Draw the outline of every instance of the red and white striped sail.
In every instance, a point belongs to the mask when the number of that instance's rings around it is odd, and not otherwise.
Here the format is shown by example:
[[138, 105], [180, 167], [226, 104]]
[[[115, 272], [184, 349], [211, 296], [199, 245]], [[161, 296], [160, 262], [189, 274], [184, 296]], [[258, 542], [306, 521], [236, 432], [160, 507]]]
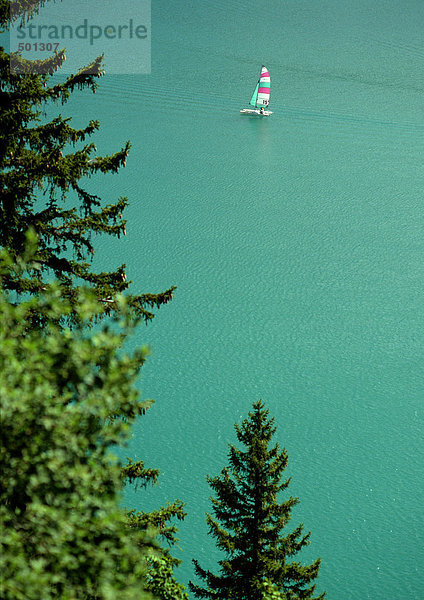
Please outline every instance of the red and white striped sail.
[[257, 106], [263, 106], [265, 107], [269, 105], [270, 97], [270, 75], [267, 68], [262, 64], [261, 72], [259, 80], [259, 84], [257, 98]]

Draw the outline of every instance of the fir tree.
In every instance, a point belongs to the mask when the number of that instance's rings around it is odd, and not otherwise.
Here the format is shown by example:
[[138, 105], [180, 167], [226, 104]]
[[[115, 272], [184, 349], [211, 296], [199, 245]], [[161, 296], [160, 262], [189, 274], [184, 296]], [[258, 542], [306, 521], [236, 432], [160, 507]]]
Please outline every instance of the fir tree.
[[[97, 298], [106, 308], [104, 315], [116, 310], [116, 296], [129, 288], [124, 264], [106, 272], [94, 272], [90, 265], [94, 254], [93, 235], [103, 234], [119, 237], [127, 232], [123, 212], [129, 201], [123, 196], [105, 207], [98, 195], [85, 190], [84, 181], [98, 173], [114, 173], [125, 166], [130, 147], [129, 141], [117, 152], [108, 156], [98, 156], [94, 142], [87, 142], [99, 127], [98, 121], [92, 120], [82, 129], [73, 128], [69, 117], [59, 115], [47, 123], [45, 117], [46, 109], [53, 102], [65, 104], [74, 90], [88, 88], [95, 92], [97, 79], [103, 75], [102, 56], [97, 57], [88, 65], [66, 79], [51, 78], [61, 67], [66, 57], [64, 49], [42, 61], [27, 61], [17, 53], [11, 55], [0, 47], [0, 247], [6, 248], [15, 259], [24, 252], [25, 233], [31, 226], [39, 237], [39, 249], [36, 261], [38, 268], [30, 270], [28, 277], [10, 276], [3, 281], [4, 288], [21, 294], [37, 294], [45, 288], [46, 282], [54, 278], [61, 283], [63, 293], [72, 306], [76, 304], [81, 283], [91, 286]], [[25, 22], [44, 4], [45, 0], [20, 0], [12, 3], [0, 0], [0, 27], [7, 29], [12, 20], [20, 19]], [[152, 310], [172, 299], [173, 286], [162, 293], [127, 295], [128, 304], [147, 321], [154, 316]], [[77, 312], [73, 310], [68, 318], [76, 318]]]
[[259, 600], [267, 596], [264, 583], [288, 600], [323, 599], [325, 594], [314, 596], [315, 586], [312, 582], [317, 578], [320, 566], [320, 558], [307, 567], [291, 559], [305, 546], [309, 544], [310, 533], [304, 534], [302, 523], [290, 533], [282, 533], [291, 518], [291, 511], [298, 502], [297, 498], [290, 497], [282, 501], [278, 501], [278, 493], [286, 491], [291, 479], [282, 481], [282, 475], [288, 463], [288, 453], [277, 444], [271, 447], [270, 442], [276, 430], [274, 422], [260, 400], [253, 405], [253, 410], [240, 426], [235, 424], [237, 438], [244, 446], [246, 450], [240, 450], [229, 444], [229, 466], [223, 469], [218, 477], [206, 478], [216, 496], [211, 498], [214, 517], [207, 515], [207, 523], [219, 549], [226, 553], [226, 558], [220, 561], [220, 573], [217, 575], [200, 567], [198, 560], [194, 561], [196, 575], [206, 583], [206, 588], [190, 582], [190, 588], [197, 597], [218, 600]]
[[[27, 231], [36, 232], [39, 247], [24, 269], [11, 269], [3, 273], [2, 286], [4, 290], [13, 291], [23, 299], [31, 295], [37, 297], [47, 292], [53, 276], [60, 284], [62, 298], [66, 299], [71, 310], [59, 317], [62, 323], [80, 327], [79, 298], [84, 287], [90, 285], [102, 309], [92, 314], [92, 321], [119, 310], [119, 296], [129, 288], [124, 265], [110, 272], [94, 273], [90, 266], [95, 252], [92, 236], [103, 233], [118, 237], [126, 234], [126, 222], [122, 216], [128, 202], [125, 197], [105, 207], [100, 197], [84, 189], [84, 181], [97, 173], [115, 173], [125, 165], [130, 147], [129, 141], [117, 152], [109, 156], [98, 156], [95, 144], [86, 142], [99, 128], [98, 121], [91, 121], [82, 129], [73, 128], [69, 117], [59, 115], [48, 123], [45, 117], [46, 110], [53, 103], [64, 105], [75, 91], [88, 88], [95, 92], [98, 78], [104, 75], [101, 55], [69, 78], [52, 78], [66, 59], [64, 49], [41, 61], [27, 61], [19, 53], [9, 54], [0, 47], [0, 239], [0, 247], [6, 248], [14, 263], [18, 264], [26, 253]], [[183, 502], [177, 501], [151, 513], [131, 511], [128, 516], [129, 529], [146, 532], [154, 528], [166, 545], [160, 552], [173, 565], [180, 562], [170, 556], [168, 546], [176, 542], [176, 526], [169, 523], [173, 518], [184, 519]], [[25, 24], [49, 0], [0, 0], [0, 27], [7, 29], [12, 21], [20, 20]], [[158, 294], [126, 295], [126, 305], [134, 316], [148, 321], [155, 315], [151, 310], [169, 302], [175, 287]], [[122, 471], [122, 483], [128, 482], [143, 487], [156, 481], [159, 471], [145, 467], [143, 461], [130, 461]], [[30, 328], [48, 321], [34, 302]], [[154, 402], [143, 403], [140, 415]], [[117, 413], [110, 418], [124, 418], [129, 416]]]

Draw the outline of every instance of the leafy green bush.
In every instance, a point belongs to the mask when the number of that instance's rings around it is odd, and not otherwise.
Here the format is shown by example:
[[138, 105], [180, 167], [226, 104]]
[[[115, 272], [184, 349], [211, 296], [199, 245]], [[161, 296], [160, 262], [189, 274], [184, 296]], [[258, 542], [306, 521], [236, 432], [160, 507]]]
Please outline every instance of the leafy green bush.
[[[96, 332], [84, 330], [83, 323], [100, 309], [91, 297], [81, 298], [77, 307], [82, 325], [73, 330], [63, 329], [58, 323], [72, 308], [62, 297], [58, 287], [48, 286], [41, 296], [15, 306], [4, 293], [0, 291], [0, 384], [2, 443], [0, 453], [2, 484], [0, 492], [2, 531], [0, 566], [2, 577], [1, 597], [5, 600], [98, 599], [138, 600], [151, 597], [146, 590], [146, 558], [151, 552], [151, 542], [146, 536], [129, 529], [119, 505], [122, 476], [120, 467], [111, 450], [125, 443], [132, 422], [144, 409], [134, 383], [144, 356], [141, 350], [130, 356], [120, 351], [123, 338], [129, 333], [131, 318], [125, 318], [111, 330], [105, 327]], [[44, 329], [31, 328], [31, 316], [34, 310], [46, 317]], [[12, 268], [7, 256], [3, 261], [3, 272]]]

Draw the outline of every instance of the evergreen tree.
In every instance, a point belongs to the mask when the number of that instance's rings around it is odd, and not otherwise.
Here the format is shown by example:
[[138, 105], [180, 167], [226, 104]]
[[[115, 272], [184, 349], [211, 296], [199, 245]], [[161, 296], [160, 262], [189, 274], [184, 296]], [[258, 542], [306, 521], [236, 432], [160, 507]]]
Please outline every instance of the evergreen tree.
[[[119, 237], [127, 232], [123, 212], [129, 201], [123, 196], [105, 207], [101, 198], [84, 188], [84, 180], [98, 173], [115, 173], [125, 165], [130, 147], [129, 141], [117, 152], [108, 156], [98, 156], [93, 142], [86, 142], [99, 127], [98, 121], [92, 120], [84, 128], [76, 129], [71, 126], [71, 119], [60, 114], [48, 123], [45, 117], [47, 107], [56, 101], [65, 104], [76, 89], [90, 88], [94, 92], [97, 86], [97, 78], [103, 75], [102, 56], [97, 57], [88, 65], [66, 79], [51, 78], [61, 67], [65, 59], [65, 51], [61, 50], [43, 61], [27, 61], [17, 53], [11, 55], [0, 47], [0, 247], [7, 248], [14, 259], [24, 252], [25, 233], [31, 226], [39, 237], [38, 268], [29, 270], [29, 276], [9, 275], [3, 280], [3, 286], [20, 294], [38, 294], [53, 277], [61, 283], [62, 291], [72, 306], [77, 303], [79, 287], [83, 284], [91, 286], [99, 302], [104, 303], [105, 315], [117, 309], [116, 296], [129, 288], [124, 264], [113, 270], [97, 273], [92, 271], [91, 262], [94, 254], [93, 235], [102, 233]], [[20, 19], [26, 22], [47, 0], [20, 0], [11, 2], [0, 0], [0, 27], [8, 29], [12, 20]], [[147, 321], [154, 316], [152, 310], [169, 301], [175, 288], [171, 287], [162, 293], [127, 295], [127, 303]], [[72, 310], [67, 320], [75, 320], [78, 311]]]
[[297, 498], [290, 497], [282, 501], [278, 501], [278, 494], [285, 491], [291, 481], [281, 479], [288, 462], [288, 453], [277, 444], [271, 447], [270, 443], [276, 429], [263, 403], [259, 401], [253, 405], [253, 410], [240, 426], [235, 424], [236, 436], [246, 449], [240, 450], [229, 444], [229, 466], [223, 469], [218, 477], [206, 478], [216, 496], [211, 498], [214, 517], [207, 515], [207, 523], [219, 549], [226, 553], [226, 558], [220, 561], [220, 573], [217, 575], [200, 567], [198, 560], [194, 561], [196, 575], [206, 583], [206, 588], [190, 582], [190, 588], [197, 597], [218, 600], [257, 600], [281, 593], [287, 600], [322, 599], [326, 595], [313, 596], [316, 585], [312, 583], [317, 577], [320, 566], [320, 558], [307, 567], [291, 560], [303, 547], [309, 544], [310, 533], [303, 534], [303, 525], [299, 525], [290, 533], [282, 533], [291, 518], [291, 511], [298, 502]]
[[[82, 326], [69, 330], [58, 326], [61, 317], [76, 309], [81, 325], [100, 309], [89, 293], [72, 307], [61, 295], [59, 286], [51, 285], [40, 296], [14, 305], [0, 288], [0, 388], [2, 443], [0, 449], [0, 519], [1, 523], [0, 576], [1, 597], [5, 600], [48, 600], [63, 599], [108, 600], [119, 597], [128, 600], [149, 600], [147, 573], [149, 559], [155, 547], [153, 539], [129, 529], [124, 512], [119, 506], [122, 481], [121, 470], [112, 453], [127, 441], [132, 422], [146, 407], [134, 385], [144, 356], [140, 349], [129, 356], [121, 351], [122, 338], [132, 331], [133, 315], [126, 316], [121, 303], [123, 324], [116, 323], [113, 332], [105, 327], [93, 333]], [[0, 278], [24, 266], [24, 262], [15, 263], [4, 253], [0, 265]], [[44, 329], [30, 327], [34, 308], [45, 317]], [[113, 418], [118, 413], [124, 418]]]
[[[99, 127], [98, 121], [91, 121], [82, 129], [72, 128], [70, 118], [59, 115], [47, 123], [46, 110], [53, 103], [66, 103], [74, 91], [88, 88], [95, 92], [98, 78], [104, 75], [101, 55], [69, 78], [52, 77], [61, 67], [65, 59], [65, 51], [61, 50], [43, 61], [27, 61], [17, 53], [11, 55], [0, 47], [0, 246], [7, 249], [16, 265], [25, 253], [26, 233], [29, 228], [37, 233], [38, 250], [24, 269], [11, 269], [3, 274], [2, 289], [16, 292], [21, 299], [32, 295], [37, 297], [50, 289], [48, 283], [53, 276], [60, 284], [62, 298], [67, 298], [69, 310], [58, 317], [62, 324], [80, 325], [79, 297], [84, 286], [90, 285], [98, 302], [98, 311], [90, 313], [92, 321], [119, 310], [120, 294], [127, 291], [131, 282], [126, 280], [125, 264], [110, 272], [94, 273], [90, 266], [94, 254], [93, 235], [102, 233], [119, 237], [127, 232], [123, 212], [128, 203], [125, 197], [105, 207], [100, 197], [84, 189], [84, 181], [95, 174], [115, 173], [125, 165], [130, 146], [128, 142], [115, 154], [103, 157], [98, 155], [95, 145], [86, 141]], [[177, 501], [152, 513], [130, 511], [128, 518], [130, 529], [146, 533], [153, 525], [164, 542], [170, 545], [176, 541], [176, 526], [169, 523], [172, 518], [184, 519], [183, 503]], [[26, 23], [48, 0], [0, 0], [0, 27], [8, 29], [12, 21], [19, 20]], [[152, 310], [170, 301], [175, 287], [158, 294], [126, 295], [126, 303], [133, 313], [147, 321], [154, 317]], [[143, 487], [157, 480], [158, 470], [145, 468], [143, 461], [129, 462], [122, 470], [123, 485], [127, 481]], [[35, 301], [32, 305], [32, 320], [26, 324], [29, 330], [40, 324], [47, 325], [46, 316]], [[174, 565], [180, 561], [171, 558], [166, 546], [161, 552]], [[120, 411], [112, 417], [127, 418]], [[150, 406], [151, 402], [143, 404], [142, 413]]]

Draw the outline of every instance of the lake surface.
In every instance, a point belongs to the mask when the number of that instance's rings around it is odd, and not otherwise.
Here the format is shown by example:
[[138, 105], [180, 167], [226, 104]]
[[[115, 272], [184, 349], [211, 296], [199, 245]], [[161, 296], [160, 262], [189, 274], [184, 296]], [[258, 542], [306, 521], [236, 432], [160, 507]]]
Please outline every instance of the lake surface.
[[[99, 117], [103, 128], [95, 140], [100, 153], [110, 152], [131, 138], [133, 146], [125, 171], [100, 180], [98, 190], [108, 202], [123, 194], [129, 197], [127, 238], [117, 241], [99, 239], [96, 265], [104, 268], [126, 262], [133, 292], [154, 292], [178, 285], [175, 297], [139, 335], [135, 343], [148, 343], [152, 350], [140, 383], [144, 398], [155, 397], [156, 403], [134, 430], [128, 454], [162, 470], [160, 484], [150, 492], [126, 491], [125, 504], [145, 509], [179, 498], [186, 502], [188, 516], [180, 531], [183, 564], [177, 575], [185, 583], [193, 576], [192, 557], [213, 570], [220, 556], [207, 532], [204, 514], [210, 507], [206, 474], [216, 475], [226, 463], [227, 442], [235, 442], [233, 424], [246, 417], [252, 403], [261, 397], [277, 420], [277, 440], [289, 453], [290, 492], [301, 499], [293, 514], [293, 526], [300, 520], [312, 534], [310, 547], [300, 556], [303, 562], [323, 557], [318, 587], [334, 600], [420, 600], [424, 593], [423, 508], [423, 256], [424, 122], [423, 118], [424, 4], [421, 0], [299, 0], [172, 2], [152, 4], [152, 74], [140, 76], [105, 76], [96, 95], [78, 93], [64, 112], [76, 113], [76, 122]], [[272, 77], [271, 118], [253, 119], [238, 114], [249, 102], [262, 62], [269, 68]]]

